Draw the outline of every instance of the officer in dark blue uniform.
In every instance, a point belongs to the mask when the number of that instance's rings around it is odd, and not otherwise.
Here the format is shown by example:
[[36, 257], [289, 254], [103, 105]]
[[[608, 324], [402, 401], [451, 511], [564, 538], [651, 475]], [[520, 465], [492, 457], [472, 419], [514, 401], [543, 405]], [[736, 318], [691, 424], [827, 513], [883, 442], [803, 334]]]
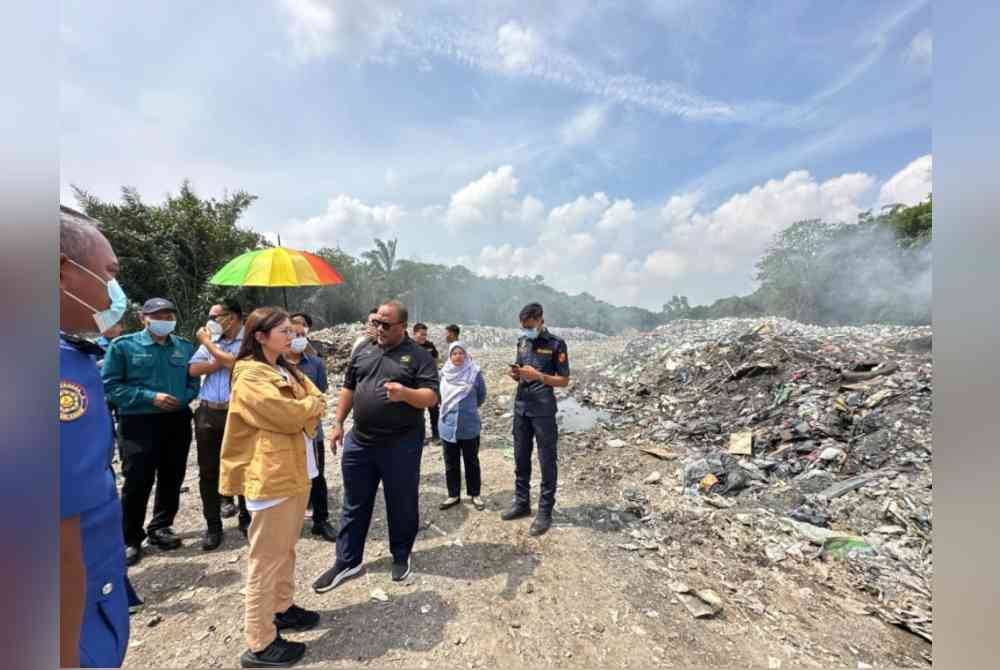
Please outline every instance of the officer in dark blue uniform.
[[111, 468], [112, 451], [112, 426], [101, 380], [94, 358], [102, 353], [100, 348], [79, 336], [86, 332], [104, 332], [123, 317], [128, 301], [114, 278], [118, 270], [117, 257], [93, 220], [69, 208], [60, 207], [60, 380], [58, 400], [60, 427], [60, 665], [74, 667], [119, 667], [123, 662], [129, 639], [129, 617], [125, 583], [124, 545], [121, 528], [122, 513]]
[[516, 364], [510, 366], [510, 376], [518, 382], [513, 423], [515, 467], [515, 495], [512, 507], [500, 516], [504, 521], [530, 516], [530, 491], [532, 439], [537, 445], [542, 478], [537, 515], [529, 530], [529, 534], [535, 536], [545, 533], [551, 525], [551, 516], [555, 501], [557, 478], [557, 448], [556, 401], [553, 388], [567, 386], [570, 372], [566, 342], [545, 329], [542, 305], [531, 302], [523, 308], [519, 315], [522, 331], [518, 341]]

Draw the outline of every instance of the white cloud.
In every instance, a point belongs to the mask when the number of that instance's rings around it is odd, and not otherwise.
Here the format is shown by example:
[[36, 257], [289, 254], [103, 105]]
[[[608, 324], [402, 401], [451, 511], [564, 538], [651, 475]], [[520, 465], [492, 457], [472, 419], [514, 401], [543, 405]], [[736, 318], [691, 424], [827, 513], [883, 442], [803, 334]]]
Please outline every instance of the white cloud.
[[330, 199], [326, 211], [321, 215], [304, 220], [293, 221], [284, 228], [283, 242], [289, 246], [300, 246], [308, 250], [325, 246], [340, 247], [347, 251], [353, 252], [370, 247], [374, 237], [387, 238], [396, 236], [405, 211], [396, 204], [371, 206], [344, 194]]
[[909, 45], [905, 54], [905, 60], [909, 63], [922, 68], [930, 69], [932, 63], [933, 51], [933, 43], [931, 29], [924, 29], [914, 36]]
[[606, 123], [607, 109], [606, 105], [589, 105], [581, 110], [565, 123], [560, 130], [560, 135], [564, 144], [572, 146], [592, 142]]
[[578, 229], [594, 225], [610, 205], [610, 201], [607, 195], [602, 192], [598, 192], [589, 197], [580, 196], [574, 201], [555, 207], [550, 211], [546, 228], [552, 235], [565, 235]]
[[932, 157], [929, 153], [916, 159], [885, 182], [880, 191], [878, 200], [880, 205], [898, 204], [911, 205], [924, 201], [932, 191]]
[[696, 191], [680, 195], [671, 196], [660, 212], [661, 216], [668, 226], [672, 226], [676, 223], [682, 223], [688, 220], [694, 212], [696, 207], [702, 198], [702, 193]]
[[647, 257], [643, 265], [643, 269], [655, 277], [672, 279], [683, 275], [686, 271], [688, 267], [688, 261], [681, 255], [669, 250], [661, 249], [654, 252]]
[[597, 224], [598, 229], [606, 231], [613, 231], [625, 229], [631, 226], [636, 220], [636, 214], [633, 203], [629, 198], [622, 200], [616, 200], [603, 214]]
[[497, 32], [497, 50], [505, 67], [512, 71], [520, 71], [529, 69], [541, 49], [541, 41], [536, 32], [529, 27], [525, 28], [515, 21], [511, 21], [501, 26]]
[[518, 191], [519, 184], [511, 165], [505, 165], [470, 183], [452, 195], [446, 218], [447, 225], [453, 229], [492, 223], [501, 219], [505, 210], [509, 210], [515, 206], [514, 197]]
[[350, 0], [279, 0], [288, 21], [288, 31], [296, 57], [301, 63], [333, 54], [360, 62], [366, 59], [380, 60], [385, 59], [384, 49], [389, 42], [399, 36], [399, 25], [402, 15], [397, 3], [384, 0], [367, 0], [361, 3]]

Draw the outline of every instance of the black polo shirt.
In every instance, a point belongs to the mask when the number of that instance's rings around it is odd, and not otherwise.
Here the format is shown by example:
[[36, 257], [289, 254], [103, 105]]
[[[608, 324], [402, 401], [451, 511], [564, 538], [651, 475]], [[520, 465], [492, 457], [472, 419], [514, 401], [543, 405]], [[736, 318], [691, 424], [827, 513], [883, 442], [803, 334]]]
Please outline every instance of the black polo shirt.
[[389, 446], [422, 430], [424, 426], [424, 411], [401, 401], [395, 402], [389, 401], [384, 386], [386, 382], [394, 381], [413, 389], [429, 388], [440, 395], [437, 368], [431, 355], [406, 335], [399, 345], [384, 351], [377, 343], [365, 342], [353, 353], [346, 371], [343, 387], [354, 391], [353, 404], [354, 419], [353, 438], [362, 447]]
[[436, 362], [439, 357], [439, 354], [434, 344], [428, 339], [423, 344], [419, 345], [431, 354], [431, 355]]
[[[567, 346], [564, 340], [552, 334], [546, 328], [535, 340], [519, 337], [516, 362], [521, 366], [530, 365], [544, 374], [569, 377], [570, 371]], [[525, 416], [556, 416], [556, 401], [553, 387], [544, 384], [540, 381], [522, 381], [518, 384], [515, 402], [515, 412]]]

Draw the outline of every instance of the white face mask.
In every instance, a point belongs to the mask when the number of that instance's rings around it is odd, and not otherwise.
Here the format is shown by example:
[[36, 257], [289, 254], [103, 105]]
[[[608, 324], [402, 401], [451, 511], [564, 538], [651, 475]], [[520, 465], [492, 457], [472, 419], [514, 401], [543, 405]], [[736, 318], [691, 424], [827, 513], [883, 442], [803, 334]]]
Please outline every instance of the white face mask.
[[216, 341], [220, 339], [224, 331], [223, 330], [222, 326], [218, 324], [215, 320], [211, 319], [206, 323], [206, 329], [208, 330], [211, 337], [212, 341]]
[[307, 338], [303, 336], [299, 336], [292, 339], [290, 346], [292, 352], [298, 354], [302, 353], [308, 346], [308, 342]]

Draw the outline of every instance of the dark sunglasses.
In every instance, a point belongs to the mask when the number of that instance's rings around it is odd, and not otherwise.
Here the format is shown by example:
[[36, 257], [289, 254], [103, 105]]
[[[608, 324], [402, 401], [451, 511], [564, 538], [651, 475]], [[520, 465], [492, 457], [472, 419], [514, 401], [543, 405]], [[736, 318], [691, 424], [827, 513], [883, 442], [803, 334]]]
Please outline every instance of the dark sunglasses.
[[403, 322], [390, 322], [373, 319], [370, 324], [377, 329], [383, 329], [388, 330], [394, 326], [399, 325]]

